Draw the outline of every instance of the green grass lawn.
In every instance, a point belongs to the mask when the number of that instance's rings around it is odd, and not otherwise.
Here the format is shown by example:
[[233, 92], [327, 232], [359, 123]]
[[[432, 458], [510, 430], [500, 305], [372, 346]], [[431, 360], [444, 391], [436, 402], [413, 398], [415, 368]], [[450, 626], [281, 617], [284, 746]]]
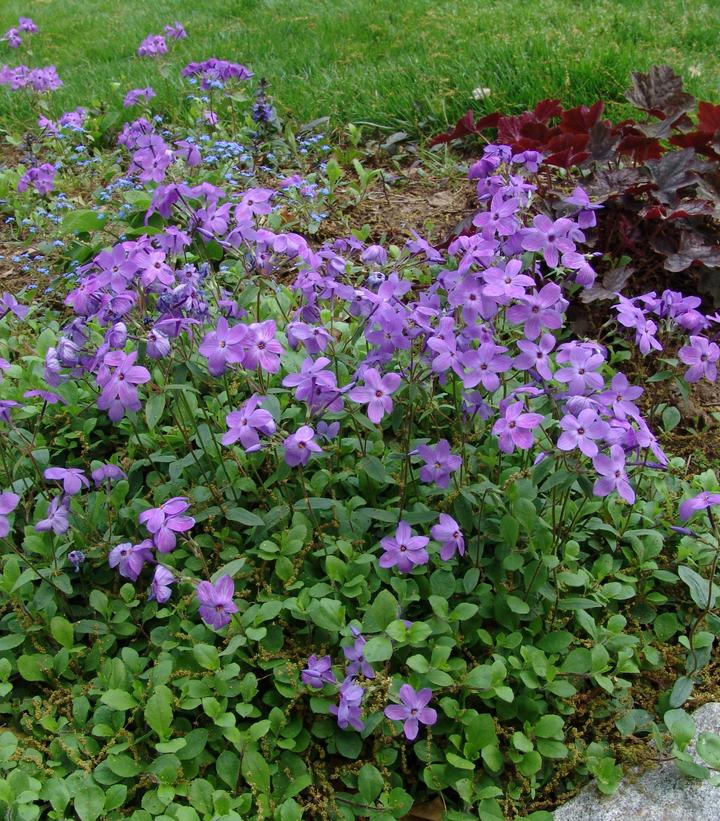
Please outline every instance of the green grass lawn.
[[[17, 51], [1, 43], [2, 61], [35, 65], [55, 63], [66, 87], [52, 95], [50, 104], [54, 114], [81, 104], [112, 101], [119, 106], [125, 89], [152, 83], [160, 97], [159, 104], [183, 105], [179, 69], [188, 61], [215, 56], [243, 62], [270, 81], [280, 110], [302, 121], [330, 114], [335, 124], [364, 120], [387, 126], [433, 131], [460, 116], [472, 102], [470, 93], [478, 85], [492, 89], [492, 97], [475, 108], [517, 110], [547, 96], [557, 96], [567, 103], [588, 103], [599, 97], [620, 101], [632, 69], [646, 69], [654, 62], [667, 62], [684, 75], [689, 91], [712, 100], [718, 98], [720, 4], [666, 0], [449, 0], [201, 0], [4, 0], [0, 13], [2, 31], [15, 23], [19, 14], [32, 16], [42, 30]], [[140, 40], [148, 33], [161, 33], [163, 25], [177, 19], [186, 25], [190, 39], [173, 45], [162, 63], [134, 56]], [[16, 127], [34, 114], [26, 103], [0, 88], [0, 126]]]

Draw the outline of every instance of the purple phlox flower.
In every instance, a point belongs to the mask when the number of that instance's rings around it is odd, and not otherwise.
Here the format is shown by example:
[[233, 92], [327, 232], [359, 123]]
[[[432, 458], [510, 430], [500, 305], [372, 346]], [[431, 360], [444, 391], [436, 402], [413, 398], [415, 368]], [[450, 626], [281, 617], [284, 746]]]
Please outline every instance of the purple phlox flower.
[[[201, 153], [197, 145], [186, 140], [177, 140], [175, 143], [175, 153], [176, 157], [183, 160], [187, 166], [192, 168], [201, 165], [203, 161]], [[227, 229], [227, 226], [223, 232], [224, 234]]]
[[596, 224], [596, 217], [594, 212], [602, 208], [601, 204], [591, 202], [587, 193], [583, 188], [577, 186], [570, 196], [563, 198], [563, 202], [571, 206], [576, 213], [576, 221], [579, 228], [582, 229], [593, 228]]
[[429, 262], [442, 262], [443, 258], [441, 253], [433, 247], [423, 238], [413, 230], [411, 229], [414, 239], [406, 241], [405, 246], [411, 254], [416, 255], [423, 253]]
[[432, 698], [432, 691], [428, 688], [423, 688], [416, 692], [410, 684], [403, 684], [399, 691], [400, 704], [393, 704], [386, 707], [384, 713], [387, 718], [394, 721], [402, 721], [405, 737], [411, 742], [418, 736], [419, 724], [430, 726], [437, 722], [437, 714], [436, 710], [427, 706]]
[[483, 281], [477, 276], [464, 276], [458, 284], [449, 291], [448, 298], [450, 303], [453, 307], [462, 306], [462, 316], [466, 323], [473, 324], [479, 315], [484, 319], [491, 319], [496, 315], [498, 308], [498, 300], [487, 295]]
[[36, 33], [39, 31], [38, 27], [31, 18], [27, 17], [20, 16], [18, 19], [18, 28], [22, 31], [29, 33]]
[[527, 339], [534, 340], [539, 336], [543, 328], [554, 330], [561, 329], [563, 322], [562, 315], [568, 303], [562, 298], [562, 290], [556, 283], [546, 283], [539, 292], [535, 291], [525, 295], [518, 304], [512, 305], [507, 311], [507, 319], [514, 324], [524, 324], [524, 332]]
[[573, 241], [567, 235], [576, 227], [572, 220], [565, 218], [561, 218], [554, 221], [542, 214], [537, 214], [533, 220], [533, 228], [526, 230], [522, 239], [522, 246], [525, 250], [534, 251], [542, 251], [546, 264], [553, 269], [558, 266], [560, 253], [574, 251], [575, 247]]
[[108, 463], [100, 466], [91, 472], [92, 479], [96, 486], [99, 487], [106, 483], [110, 484], [117, 481], [127, 478], [123, 470], [115, 464]]
[[[427, 341], [427, 345], [435, 354], [432, 360], [432, 370], [436, 373], [445, 373], [451, 368], [457, 376], [462, 377], [465, 369], [462, 360], [462, 351], [458, 349], [458, 341], [453, 332], [431, 336]], [[446, 320], [454, 327], [452, 318], [447, 317], [441, 320], [441, 326]]]
[[50, 503], [47, 510], [46, 518], [41, 520], [36, 524], [34, 529], [39, 532], [52, 531], [57, 535], [64, 534], [69, 528], [68, 511], [69, 498], [61, 494], [53, 498]]
[[343, 647], [343, 652], [346, 659], [351, 662], [346, 668], [346, 674], [350, 677], [361, 675], [368, 679], [375, 678], [375, 672], [370, 663], [366, 661], [363, 654], [366, 640], [362, 635], [356, 635], [353, 645]]
[[662, 346], [655, 336], [657, 329], [656, 323], [651, 320], [645, 320], [642, 325], [636, 327], [636, 338], [635, 340], [638, 345], [640, 351], [643, 355], [647, 355], [651, 349], [658, 350], [662, 350]]
[[439, 488], [448, 488], [451, 474], [460, 468], [462, 461], [462, 456], [451, 454], [449, 442], [442, 438], [436, 446], [424, 445], [418, 446], [417, 453], [425, 462], [420, 471], [420, 481], [436, 484]]
[[520, 370], [529, 370], [534, 369], [543, 379], [550, 380], [553, 376], [551, 368], [549, 355], [555, 346], [556, 340], [552, 334], [543, 334], [537, 344], [529, 340], [518, 340], [517, 345], [521, 352], [514, 360], [514, 367]]
[[685, 364], [690, 366], [684, 375], [687, 382], [698, 382], [702, 377], [711, 382], [717, 381], [717, 362], [720, 357], [720, 347], [703, 336], [690, 336], [690, 344], [682, 347], [678, 352], [679, 359]]
[[14, 295], [6, 292], [0, 296], [0, 318], [4, 317], [9, 312], [13, 314], [20, 319], [24, 319], [29, 311], [29, 307], [20, 304]]
[[249, 335], [248, 326], [240, 324], [231, 327], [224, 317], [220, 317], [214, 330], [205, 335], [199, 347], [199, 351], [208, 361], [208, 368], [212, 376], [219, 376], [224, 372], [229, 364], [243, 363], [247, 347]]
[[500, 379], [498, 374], [508, 371], [512, 366], [512, 358], [506, 354], [507, 348], [495, 344], [491, 342], [481, 343], [479, 348], [470, 350], [460, 355], [461, 362], [468, 370], [462, 377], [463, 386], [468, 389], [481, 384], [488, 392], [493, 392], [500, 387]]
[[10, 48], [18, 48], [22, 43], [22, 39], [19, 32], [17, 28], [13, 27], [6, 32], [1, 39], [7, 42]]
[[246, 452], [252, 452], [260, 449], [260, 443], [259, 434], [270, 436], [276, 431], [276, 425], [270, 412], [258, 407], [263, 398], [254, 393], [243, 405], [239, 410], [229, 413], [226, 417], [226, 422], [229, 430], [223, 435], [221, 442], [225, 445], [231, 445], [238, 441]]
[[246, 353], [243, 362], [244, 367], [250, 370], [260, 369], [269, 373], [277, 373], [280, 369], [280, 358], [284, 351], [282, 345], [276, 338], [276, 323], [272, 320], [268, 320], [258, 323], [254, 323], [249, 326], [249, 330]]
[[173, 24], [169, 24], [164, 27], [165, 34], [171, 39], [177, 40], [186, 39], [187, 37], [187, 33], [183, 25], [176, 20]]
[[283, 443], [285, 461], [290, 467], [305, 466], [313, 453], [318, 453], [322, 452], [322, 447], [314, 440], [314, 431], [312, 427], [305, 425], [299, 428], [295, 433], [288, 436]]
[[568, 366], [560, 369], [555, 374], [555, 379], [562, 383], [566, 383], [570, 394], [581, 394], [600, 390], [604, 384], [604, 378], [596, 371], [605, 363], [605, 357], [599, 353], [594, 353], [586, 348], [577, 346], [572, 348], [566, 361]]
[[330, 359], [326, 357], [320, 357], [315, 361], [309, 357], [305, 359], [299, 372], [289, 374], [281, 381], [284, 387], [295, 387], [295, 398], [299, 401], [305, 401], [312, 414], [324, 409], [334, 412], [341, 411], [343, 404], [342, 396], [337, 384], [335, 372], [325, 369], [330, 363]]
[[337, 680], [332, 670], [332, 658], [328, 655], [320, 657], [314, 654], [307, 659], [307, 667], [301, 671], [301, 679], [303, 683], [315, 689], [321, 689], [326, 684], [337, 684]]
[[153, 542], [159, 551], [163, 553], [171, 552], [176, 546], [176, 533], [189, 531], [195, 524], [195, 519], [190, 516], [181, 515], [189, 509], [190, 505], [185, 497], [174, 497], [161, 504], [159, 508], [153, 508], [139, 513], [139, 522], [145, 525], [147, 529], [152, 535]]
[[522, 261], [518, 259], [509, 260], [504, 268], [494, 267], [487, 268], [483, 273], [483, 277], [486, 284], [484, 290], [485, 295], [505, 301], [514, 298], [521, 298], [525, 296], [526, 289], [535, 285], [534, 278], [522, 273]]
[[54, 187], [54, 180], [56, 172], [55, 166], [49, 163], [45, 163], [37, 167], [30, 168], [22, 175], [17, 184], [17, 191], [22, 192], [26, 191], [30, 185], [35, 189], [37, 193], [43, 195], [52, 191]]
[[43, 401], [49, 405], [60, 404], [68, 404], [64, 398], [53, 392], [40, 389], [27, 390], [23, 395], [26, 398], [30, 398], [37, 397], [42, 398]]
[[120, 575], [133, 581], [137, 580], [145, 564], [152, 561], [152, 542], [147, 539], [138, 544], [126, 543], [119, 544], [110, 551], [108, 558], [108, 563], [111, 568], [117, 567]]
[[424, 565], [430, 560], [426, 547], [429, 542], [428, 537], [414, 535], [408, 523], [402, 520], [398, 525], [394, 537], [384, 537], [380, 543], [385, 552], [379, 557], [378, 564], [384, 568], [397, 567], [398, 571], [402, 573], [410, 572], [415, 566]]
[[359, 731], [365, 728], [361, 716], [361, 706], [364, 695], [364, 689], [349, 676], [343, 682], [338, 693], [339, 699], [338, 705], [329, 706], [329, 712], [337, 717], [338, 726], [342, 729], [346, 729], [350, 726]]
[[219, 630], [229, 623], [233, 614], [237, 612], [237, 605], [233, 602], [234, 588], [234, 583], [231, 577], [223, 574], [214, 585], [207, 581], [200, 582], [197, 587], [196, 594], [199, 604], [199, 612], [205, 623]]
[[84, 552], [79, 550], [72, 550], [67, 554], [67, 558], [69, 562], [73, 568], [74, 572], [78, 573], [80, 571], [80, 567], [86, 559]]
[[541, 424], [544, 419], [542, 414], [524, 412], [525, 408], [522, 401], [511, 402], [506, 406], [502, 417], [496, 421], [491, 432], [498, 437], [500, 450], [506, 453], [512, 453], [516, 447], [524, 450], [532, 447], [534, 440], [533, 430]]
[[393, 403], [390, 397], [399, 388], [401, 381], [400, 375], [395, 373], [389, 373], [381, 377], [379, 371], [374, 368], [368, 368], [363, 375], [365, 386], [353, 388], [347, 395], [350, 400], [359, 404], [367, 404], [367, 415], [371, 422], [378, 424], [386, 414], [391, 414], [393, 407]]
[[151, 584], [151, 589], [148, 598], [156, 600], [160, 604], [168, 601], [171, 596], [171, 592], [170, 585], [176, 581], [174, 574], [167, 568], [162, 565], [157, 565], [153, 577]]
[[19, 403], [12, 400], [0, 400], [0, 420], [5, 422], [7, 424], [11, 424], [12, 420], [11, 415], [11, 409], [15, 407], [19, 407]]
[[626, 460], [623, 448], [619, 445], [613, 445], [610, 449], [610, 455], [599, 454], [594, 457], [593, 462], [595, 469], [600, 476], [596, 481], [592, 492], [598, 496], [608, 496], [614, 489], [628, 503], [633, 504], [635, 500], [635, 493], [629, 481], [626, 471]]
[[560, 450], [568, 451], [578, 447], [583, 454], [589, 457], [594, 457], [598, 452], [598, 447], [595, 440], [603, 439], [609, 434], [609, 424], [599, 419], [596, 411], [590, 408], [580, 411], [578, 417], [568, 413], [560, 420], [560, 426], [563, 431], [559, 437], [557, 445]]
[[164, 333], [157, 326], [148, 332], [146, 339], [146, 350], [147, 354], [150, 358], [157, 359], [163, 358], [169, 354], [171, 349], [171, 344], [168, 336]]
[[704, 491], [684, 501], [679, 505], [679, 517], [681, 521], [686, 521], [699, 511], [711, 508], [720, 504], [720, 493]]
[[431, 535], [434, 540], [440, 543], [441, 547], [440, 555], [442, 560], [448, 560], [452, 558], [456, 552], [463, 557], [465, 553], [465, 541], [459, 525], [452, 517], [442, 512], [439, 516], [439, 523], [433, 526], [431, 530]]
[[102, 410], [107, 410], [109, 418], [116, 422], [121, 419], [126, 411], [138, 411], [141, 406], [136, 386], [150, 381], [151, 377], [149, 371], [145, 368], [134, 364], [137, 358], [137, 351], [126, 354], [121, 351], [113, 351], [105, 354], [96, 378], [101, 390], [97, 403], [97, 407]]
[[12, 492], [8, 492], [0, 493], [0, 537], [5, 537], [9, 534], [10, 530], [9, 522], [7, 517], [17, 506], [20, 500], [20, 496]]
[[156, 96], [156, 93], [152, 87], [148, 86], [149, 87], [132, 89], [126, 93], [123, 104], [125, 108], [132, 107], [142, 100], [148, 101]]
[[162, 35], [156, 35], [150, 34], [143, 40], [137, 50], [137, 55], [143, 57], [155, 57], [167, 53], [167, 45], [165, 39]]
[[338, 421], [327, 423], [323, 420], [317, 421], [316, 430], [316, 434], [327, 442], [329, 442], [336, 438], [340, 430], [340, 422]]
[[361, 258], [364, 263], [374, 263], [380, 265], [384, 265], [387, 261], [388, 256], [386, 249], [379, 245], [373, 244], [368, 246], [361, 254]]
[[623, 419], [629, 416], [636, 418], [639, 416], [639, 410], [633, 402], [642, 395], [643, 391], [641, 387], [631, 385], [624, 374], [616, 373], [613, 377], [610, 388], [600, 393], [597, 398], [602, 404], [611, 409], [613, 414], [619, 419]]
[[499, 191], [493, 195], [488, 210], [478, 213], [473, 219], [473, 225], [482, 229], [483, 236], [492, 237], [498, 234], [502, 236], [509, 236], [517, 231], [519, 224], [516, 216], [519, 206], [518, 201], [514, 198], [506, 199], [504, 191]]
[[44, 478], [50, 480], [62, 481], [64, 492], [69, 496], [76, 495], [81, 491], [82, 487], [89, 488], [90, 484], [83, 470], [75, 468], [50, 467], [44, 470]]
[[290, 322], [287, 327], [287, 335], [290, 346], [294, 349], [297, 347], [298, 343], [302, 343], [309, 354], [316, 354], [325, 351], [332, 337], [325, 327], [319, 326], [311, 326], [303, 322]]

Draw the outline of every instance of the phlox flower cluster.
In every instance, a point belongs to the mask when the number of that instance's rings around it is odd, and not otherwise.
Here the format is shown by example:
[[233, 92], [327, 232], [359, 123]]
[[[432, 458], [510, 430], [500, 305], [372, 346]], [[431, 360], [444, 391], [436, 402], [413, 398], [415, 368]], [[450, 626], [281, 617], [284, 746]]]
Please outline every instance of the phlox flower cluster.
[[6, 42], [10, 48], [19, 48], [22, 44], [22, 33], [32, 34], [39, 31], [38, 27], [31, 18], [19, 17], [17, 26], [10, 28], [0, 39]]
[[32, 68], [22, 65], [14, 67], [3, 65], [0, 69], [0, 85], [9, 86], [12, 91], [28, 89], [38, 93], [44, 93], [59, 89], [63, 84], [57, 73], [55, 66], [47, 66], [39, 68]]

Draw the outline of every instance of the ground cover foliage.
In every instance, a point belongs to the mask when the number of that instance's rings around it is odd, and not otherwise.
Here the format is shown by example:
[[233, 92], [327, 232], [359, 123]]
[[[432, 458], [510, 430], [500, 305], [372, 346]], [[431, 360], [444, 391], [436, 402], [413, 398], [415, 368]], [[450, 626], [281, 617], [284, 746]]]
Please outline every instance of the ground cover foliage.
[[[600, 341], [579, 337], [568, 319], [570, 309], [596, 287], [596, 268], [618, 260], [595, 254], [605, 204], [567, 175], [549, 185], [541, 151], [494, 141], [468, 170], [477, 195], [470, 226], [443, 244], [414, 233], [403, 243], [374, 242], [363, 227], [325, 236], [350, 203], [361, 203], [381, 173], [313, 131], [282, 126], [264, 86], [241, 64], [211, 59], [186, 64], [187, 107], [174, 118], [151, 114], [153, 86], [126, 90], [127, 116], [121, 125], [101, 110], [78, 109], [50, 118], [42, 107], [33, 133], [12, 143], [17, 161], [0, 173], [5, 239], [27, 247], [6, 261], [31, 284], [0, 300], [0, 712], [0, 800], [15, 818], [201, 819], [398, 818], [440, 801], [447, 819], [547, 818], [556, 803], [592, 777], [602, 792], [615, 790], [625, 766], [654, 756], [673, 757], [689, 778], [716, 779], [720, 739], [700, 737], [701, 767], [686, 754], [694, 726], [686, 708], [714, 694], [718, 539], [715, 514], [720, 488], [712, 469], [698, 473], [657, 440], [682, 424], [676, 406], [652, 398], [654, 385], [671, 384], [685, 398], [717, 377], [716, 317], [696, 296], [671, 290], [615, 298]], [[31, 100], [58, 85], [56, 72], [7, 69], [1, 79]], [[145, 60], [185, 42], [182, 25], [138, 42]], [[627, 378], [644, 362], [644, 385]]]

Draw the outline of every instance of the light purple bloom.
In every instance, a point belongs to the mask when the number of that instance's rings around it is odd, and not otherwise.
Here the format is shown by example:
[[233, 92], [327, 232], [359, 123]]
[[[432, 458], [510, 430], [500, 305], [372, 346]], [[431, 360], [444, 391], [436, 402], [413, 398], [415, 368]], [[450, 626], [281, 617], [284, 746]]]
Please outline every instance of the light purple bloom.
[[534, 340], [539, 336], [543, 328], [554, 330], [560, 329], [563, 323], [562, 314], [567, 304], [562, 297], [562, 291], [557, 284], [549, 282], [538, 292], [532, 292], [524, 296], [519, 303], [511, 306], [507, 311], [507, 319], [514, 324], [524, 324], [524, 332], [527, 339]]
[[455, 519], [445, 513], [441, 513], [439, 517], [439, 523], [433, 526], [431, 530], [432, 538], [441, 544], [441, 559], [448, 560], [452, 558], [456, 552], [463, 557], [465, 553], [465, 542], [464, 537], [458, 524]]
[[686, 521], [701, 510], [720, 505], [720, 493], [715, 493], [704, 491], [691, 498], [685, 500], [680, 504], [679, 511], [679, 517], [681, 521]]
[[366, 643], [366, 638], [353, 628], [355, 635], [355, 640], [353, 645], [343, 647], [343, 652], [346, 659], [351, 662], [346, 668], [347, 675], [351, 677], [361, 675], [366, 678], [371, 679], [375, 677], [375, 672], [370, 663], [365, 660], [364, 655], [364, 647]]
[[182, 515], [191, 507], [185, 497], [174, 497], [162, 503], [160, 507], [147, 510], [140, 513], [138, 518], [140, 523], [145, 525], [147, 529], [152, 535], [152, 540], [159, 551], [163, 553], [171, 552], [176, 546], [176, 533], [188, 532], [195, 524], [194, 517]]
[[312, 427], [305, 425], [300, 427], [297, 431], [286, 438], [283, 443], [285, 463], [292, 467], [300, 465], [305, 466], [313, 453], [319, 453], [323, 451], [318, 443], [314, 440], [314, 432]]
[[270, 412], [258, 407], [263, 398], [254, 393], [238, 411], [233, 411], [226, 416], [226, 422], [229, 430], [223, 435], [221, 442], [225, 445], [231, 445], [239, 440], [241, 445], [246, 452], [252, 452], [260, 449], [260, 442], [259, 433], [270, 437], [276, 430], [276, 425]]
[[142, 100], [148, 101], [156, 96], [154, 89], [149, 86], [144, 88], [138, 88], [129, 90], [126, 94], [123, 103], [125, 108], [132, 107]]
[[17, 494], [10, 492], [4, 492], [0, 494], [0, 537], [5, 537], [9, 534], [10, 530], [9, 522], [7, 517], [19, 504], [20, 498]]
[[228, 364], [235, 364], [242, 363], [245, 355], [249, 333], [247, 325], [239, 324], [231, 327], [225, 318], [221, 317], [218, 321], [216, 328], [204, 337], [199, 347], [199, 352], [207, 358], [209, 371], [214, 376], [220, 376], [226, 369]]
[[402, 573], [410, 572], [415, 566], [424, 565], [430, 560], [426, 547], [429, 542], [428, 537], [414, 535], [408, 523], [402, 520], [398, 525], [394, 537], [384, 537], [380, 543], [385, 552], [380, 557], [378, 561], [379, 566], [385, 568], [397, 567], [398, 571]]
[[91, 472], [92, 479], [96, 486], [99, 487], [106, 482], [109, 484], [116, 481], [127, 478], [123, 470], [116, 465], [109, 463], [100, 466]]
[[315, 689], [321, 689], [326, 684], [336, 684], [337, 680], [332, 670], [332, 660], [330, 656], [319, 657], [313, 653], [308, 659], [306, 668], [301, 671], [301, 679], [303, 683]]
[[620, 419], [624, 419], [628, 416], [639, 418], [639, 410], [633, 401], [642, 395], [643, 391], [641, 387], [631, 385], [624, 374], [616, 373], [611, 382], [611, 388], [599, 394], [597, 398], [602, 404], [611, 409], [613, 414]]
[[29, 307], [20, 304], [14, 295], [6, 292], [0, 296], [0, 318], [4, 317], [8, 312], [13, 313], [18, 319], [24, 319], [29, 311]]
[[346, 729], [351, 726], [358, 731], [362, 731], [364, 724], [361, 717], [361, 705], [364, 695], [364, 689], [351, 678], [346, 678], [342, 684], [339, 691], [339, 701], [338, 705], [330, 705], [329, 712], [337, 717], [338, 726], [342, 729]]
[[365, 386], [354, 388], [348, 392], [348, 398], [357, 403], [368, 405], [367, 412], [368, 417], [373, 423], [378, 424], [386, 414], [392, 413], [393, 403], [390, 397], [400, 386], [401, 378], [399, 374], [389, 373], [382, 377], [376, 368], [368, 368], [364, 375]]
[[560, 420], [560, 426], [563, 431], [558, 440], [557, 445], [560, 450], [568, 451], [578, 447], [583, 454], [589, 457], [594, 457], [598, 452], [598, 447], [595, 440], [604, 439], [609, 433], [610, 429], [608, 424], [599, 419], [596, 411], [591, 408], [586, 408], [577, 415], [567, 414]]
[[66, 532], [69, 528], [68, 509], [69, 499], [62, 495], [53, 498], [48, 507], [46, 518], [41, 520], [36, 524], [34, 529], [39, 532], [53, 531], [56, 535], [60, 535]]
[[604, 384], [603, 376], [596, 371], [606, 362], [604, 356], [582, 347], [578, 346], [572, 348], [567, 359], [567, 366], [558, 370], [555, 374], [555, 378], [558, 382], [567, 383], [569, 393], [576, 395], [596, 391], [602, 388]]
[[280, 369], [280, 357], [284, 352], [281, 344], [276, 338], [276, 323], [272, 320], [268, 320], [258, 323], [254, 323], [249, 326], [249, 331], [246, 354], [243, 363], [244, 367], [250, 370], [260, 369], [269, 373], [277, 373]]
[[525, 250], [536, 251], [542, 251], [545, 261], [549, 267], [554, 268], [558, 266], [560, 252], [570, 252], [575, 250], [575, 245], [568, 235], [575, 226], [571, 219], [563, 218], [559, 219], [553, 222], [550, 218], [542, 214], [537, 214], [533, 220], [533, 229], [527, 229], [522, 239], [522, 246]]
[[67, 554], [67, 558], [69, 562], [73, 568], [74, 572], [78, 573], [80, 571], [80, 567], [86, 559], [84, 552], [79, 550], [72, 550]]
[[506, 453], [512, 453], [516, 447], [524, 450], [532, 447], [534, 441], [533, 430], [541, 424], [544, 419], [542, 414], [524, 412], [524, 406], [522, 401], [517, 401], [509, 404], [505, 409], [503, 416], [494, 423], [492, 433], [498, 437], [500, 450]]
[[679, 359], [685, 364], [690, 366], [684, 375], [687, 382], [698, 382], [702, 377], [711, 382], [717, 381], [717, 362], [720, 357], [720, 347], [715, 343], [702, 336], [690, 336], [690, 345], [684, 346], [678, 352]]
[[120, 544], [111, 550], [108, 557], [109, 566], [113, 568], [117, 567], [120, 575], [133, 581], [137, 580], [145, 564], [152, 561], [152, 543], [149, 539], [134, 545], [128, 542]]
[[76, 495], [81, 491], [82, 487], [89, 488], [90, 484], [83, 470], [74, 468], [49, 467], [44, 472], [44, 479], [62, 481], [64, 492], [69, 496]]
[[481, 384], [488, 392], [493, 392], [500, 387], [500, 379], [498, 375], [510, 369], [512, 365], [512, 358], [505, 354], [506, 348], [486, 341], [477, 348], [460, 355], [461, 362], [468, 370], [462, 377], [463, 386], [468, 389]]
[[552, 334], [543, 334], [538, 343], [527, 340], [518, 340], [517, 345], [522, 353], [516, 357], [513, 364], [518, 370], [529, 370], [534, 369], [543, 379], [550, 380], [553, 376], [551, 368], [549, 355], [555, 346], [556, 340]]
[[420, 471], [420, 481], [437, 484], [441, 489], [449, 487], [450, 474], [458, 470], [462, 463], [462, 457], [451, 453], [448, 441], [443, 439], [434, 447], [427, 445], [419, 445], [416, 452], [425, 462]]
[[162, 565], [157, 565], [155, 571], [151, 585], [151, 590], [148, 598], [156, 600], [160, 604], [169, 600], [171, 596], [171, 592], [170, 585], [176, 581], [174, 574], [167, 568]]
[[593, 464], [600, 477], [596, 481], [592, 492], [598, 496], [606, 496], [615, 490], [628, 503], [633, 504], [635, 500], [635, 493], [629, 482], [625, 467], [625, 454], [623, 448], [619, 445], [613, 445], [610, 450], [610, 455], [600, 454], [594, 457]]
[[230, 576], [224, 575], [218, 579], [215, 585], [207, 581], [200, 582], [197, 587], [196, 594], [199, 604], [199, 612], [203, 620], [209, 625], [219, 630], [229, 623], [233, 614], [237, 612], [237, 605], [233, 602], [234, 588], [234, 582]]
[[417, 737], [420, 723], [429, 726], [436, 724], [437, 714], [436, 710], [427, 706], [432, 698], [432, 691], [428, 688], [424, 688], [416, 692], [410, 684], [403, 684], [399, 691], [400, 704], [394, 704], [386, 707], [384, 713], [387, 718], [394, 721], [402, 721], [404, 733], [408, 740], [413, 741]]
[[26, 398], [30, 398], [37, 397], [42, 398], [43, 401], [49, 405], [54, 405], [59, 403], [64, 405], [67, 404], [66, 399], [53, 392], [47, 391], [40, 389], [26, 391], [23, 395]]
[[127, 354], [120, 351], [112, 351], [104, 355], [103, 364], [97, 373], [97, 381], [102, 390], [96, 404], [99, 409], [108, 411], [108, 415], [111, 420], [117, 422], [122, 418], [126, 411], [138, 411], [141, 406], [136, 386], [150, 381], [151, 376], [146, 368], [134, 364], [137, 357], [137, 351]]

